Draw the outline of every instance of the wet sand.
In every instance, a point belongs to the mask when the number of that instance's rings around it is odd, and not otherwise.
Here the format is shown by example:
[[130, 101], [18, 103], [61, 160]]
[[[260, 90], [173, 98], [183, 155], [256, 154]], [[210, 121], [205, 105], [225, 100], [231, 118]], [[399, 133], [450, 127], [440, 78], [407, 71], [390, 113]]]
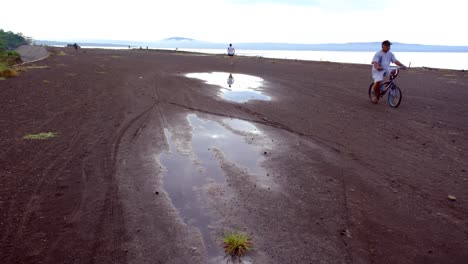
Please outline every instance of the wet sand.
[[[233, 66], [226, 57], [163, 51], [72, 50], [64, 48], [65, 56], [52, 55], [34, 65], [49, 67], [30, 69], [16, 78], [0, 81], [0, 162], [0, 235], [0, 256], [3, 263], [219, 263], [221, 235], [229, 230], [242, 230], [252, 235], [255, 248], [246, 260], [256, 263], [464, 263], [468, 257], [468, 170], [467, 145], [468, 75], [464, 72], [422, 69], [403, 71], [396, 82], [403, 91], [403, 101], [397, 109], [390, 108], [385, 100], [376, 105], [370, 104], [367, 94], [370, 78], [370, 66], [321, 62], [309, 62], [237, 57]], [[219, 97], [221, 88], [185, 74], [211, 72], [233, 73], [235, 86], [241, 73], [262, 78], [261, 93], [271, 99], [236, 102]], [[22, 140], [25, 134], [54, 131], [59, 137], [41, 141]], [[456, 201], [448, 200], [449, 195], [456, 196]]]

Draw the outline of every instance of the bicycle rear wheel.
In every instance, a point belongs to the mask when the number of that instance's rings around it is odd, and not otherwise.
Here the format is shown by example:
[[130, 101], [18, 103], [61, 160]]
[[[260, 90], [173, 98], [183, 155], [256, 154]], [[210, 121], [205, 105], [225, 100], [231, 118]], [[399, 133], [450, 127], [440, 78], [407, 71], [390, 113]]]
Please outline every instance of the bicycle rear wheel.
[[395, 107], [395, 108], [399, 106], [402, 100], [402, 93], [400, 89], [400, 88], [395, 85], [394, 84], [392, 88], [391, 86], [389, 91], [388, 98], [388, 102], [391, 107]]
[[[371, 83], [369, 87], [368, 93], [370, 101], [371, 99], [372, 101], [372, 97], [374, 94], [374, 88], [373, 90], [374, 83]], [[382, 97], [384, 94], [384, 92], [382, 92], [382, 88], [388, 86], [390, 82], [388, 81], [386, 82], [385, 82], [381, 84], [381, 88], [379, 89], [381, 89], [380, 96], [378, 97]]]

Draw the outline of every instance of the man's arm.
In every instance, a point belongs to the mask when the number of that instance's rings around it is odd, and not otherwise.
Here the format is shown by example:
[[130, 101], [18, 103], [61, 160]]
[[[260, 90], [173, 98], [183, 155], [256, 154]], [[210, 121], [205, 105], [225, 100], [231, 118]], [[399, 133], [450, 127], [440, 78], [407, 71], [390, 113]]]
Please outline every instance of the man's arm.
[[372, 60], [372, 64], [376, 70], [377, 69], [378, 71], [382, 71], [383, 69], [380, 64], [379, 62], [381, 61], [381, 57], [380, 52], [377, 52], [374, 56]]
[[377, 61], [373, 61], [372, 64], [375, 68], [379, 71], [383, 70], [382, 66], [381, 68], [378, 62]]
[[404, 69], [408, 68], [403, 64], [397, 60], [396, 62], [395, 60], [395, 64], [403, 68]]

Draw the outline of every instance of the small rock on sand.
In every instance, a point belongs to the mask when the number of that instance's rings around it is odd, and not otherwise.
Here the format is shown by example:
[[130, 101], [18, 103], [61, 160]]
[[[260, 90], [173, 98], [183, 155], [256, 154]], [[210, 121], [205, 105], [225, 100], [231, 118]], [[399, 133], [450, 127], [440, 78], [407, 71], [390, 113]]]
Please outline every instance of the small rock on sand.
[[449, 195], [448, 194], [448, 199], [452, 201], [456, 201], [457, 200], [455, 196]]

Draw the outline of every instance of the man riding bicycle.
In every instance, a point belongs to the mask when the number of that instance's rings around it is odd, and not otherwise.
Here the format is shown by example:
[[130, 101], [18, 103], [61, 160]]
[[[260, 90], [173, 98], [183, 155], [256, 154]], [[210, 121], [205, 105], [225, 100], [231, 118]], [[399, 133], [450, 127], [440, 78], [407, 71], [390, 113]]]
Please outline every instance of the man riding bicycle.
[[390, 74], [389, 67], [391, 62], [403, 68], [406, 68], [406, 66], [399, 62], [394, 55], [390, 50], [391, 43], [387, 40], [382, 42], [382, 50], [378, 51], [375, 55], [372, 61], [372, 76], [374, 80], [374, 94], [371, 99], [373, 103], [378, 103], [380, 90], [380, 87], [385, 76], [389, 76]]

